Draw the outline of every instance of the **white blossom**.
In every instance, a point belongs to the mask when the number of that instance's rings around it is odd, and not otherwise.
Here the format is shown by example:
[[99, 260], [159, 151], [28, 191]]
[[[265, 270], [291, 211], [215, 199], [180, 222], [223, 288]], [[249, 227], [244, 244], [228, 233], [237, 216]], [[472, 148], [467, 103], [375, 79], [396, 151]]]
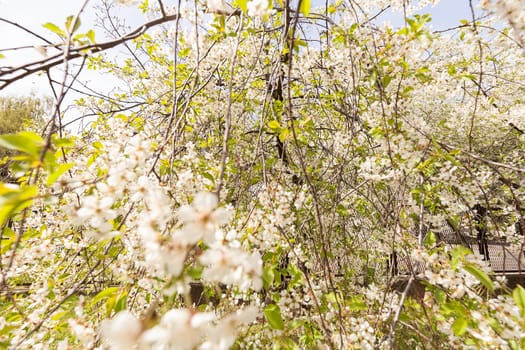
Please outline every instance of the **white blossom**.
[[120, 311], [112, 320], [104, 320], [101, 324], [101, 335], [103, 339], [109, 346], [113, 350], [122, 350], [131, 349], [137, 342], [142, 331], [142, 326], [139, 320], [133, 316], [129, 311]]
[[218, 202], [217, 196], [213, 193], [202, 192], [196, 195], [191, 205], [186, 205], [179, 208], [177, 215], [183, 226], [183, 230], [187, 235], [204, 239], [205, 242], [212, 243], [215, 239], [214, 235], [215, 231], [219, 226], [228, 222], [230, 218], [229, 212], [223, 208], [217, 208]]
[[251, 16], [257, 16], [261, 17], [269, 15], [270, 15], [274, 12], [269, 8], [269, 1], [267, 0], [252, 0], [247, 3], [248, 10], [248, 15]]
[[213, 313], [195, 313], [187, 309], [172, 309], [165, 314], [160, 321], [159, 324], [148, 330], [141, 336], [140, 343], [145, 346], [154, 349], [192, 350], [204, 341], [205, 333], [214, 317]]

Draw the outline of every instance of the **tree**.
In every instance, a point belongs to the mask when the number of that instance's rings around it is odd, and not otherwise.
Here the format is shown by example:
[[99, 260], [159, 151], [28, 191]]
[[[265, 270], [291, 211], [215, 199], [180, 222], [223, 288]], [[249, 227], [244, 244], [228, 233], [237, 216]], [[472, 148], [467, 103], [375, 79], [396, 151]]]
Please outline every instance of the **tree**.
[[44, 99], [30, 96], [28, 97], [4, 97], [0, 98], [0, 131], [2, 134], [13, 133], [26, 129], [30, 126], [38, 130], [42, 127], [44, 112], [50, 108], [50, 99]]
[[[38, 130], [42, 129], [44, 122], [43, 118], [46, 112], [51, 107], [51, 99], [47, 98], [39, 98], [31, 96], [23, 97], [6, 96], [0, 98], [0, 134], [11, 134], [25, 130]], [[0, 168], [0, 178], [6, 181], [9, 176], [6, 163]], [[6, 156], [14, 154], [4, 149], [0, 149], [0, 159], [4, 159]]]
[[[28, 347], [39, 341], [50, 347], [175, 349], [262, 348], [304, 349], [331, 348], [519, 348], [524, 346], [525, 289], [509, 289], [482, 259], [465, 246], [448, 247], [437, 239], [445, 222], [456, 232], [476, 234], [476, 206], [483, 208], [483, 241], [497, 237], [523, 252], [523, 237], [514, 235], [514, 221], [523, 219], [524, 182], [523, 101], [523, 17], [511, 1], [488, 2], [485, 9], [472, 8], [472, 17], [446, 32], [433, 32], [430, 16], [414, 13], [425, 1], [391, 1], [392, 8], [403, 12], [404, 24], [397, 29], [373, 20], [385, 9], [366, 1], [327, 2], [322, 8], [312, 8], [310, 1], [219, 1], [181, 2], [171, 9], [161, 0], [137, 5], [150, 19], [130, 32], [115, 17], [119, 5], [101, 2], [100, 26], [112, 40], [96, 41], [94, 29], [79, 33], [81, 13], [67, 18], [64, 25], [44, 24], [60, 40], [44, 42], [45, 50], [58, 52], [34, 62], [0, 70], [0, 82], [4, 87], [37, 71], [47, 71], [56, 99], [46, 134], [26, 133], [0, 138], [3, 145], [18, 153], [14, 158], [25, 173], [17, 186], [0, 185], [0, 222], [3, 226], [0, 309], [8, 325], [0, 330], [5, 346]], [[121, 84], [107, 96], [88, 90], [77, 102], [85, 117], [97, 119], [78, 135], [68, 134], [60, 106], [67, 92], [80, 89], [73, 78], [84, 67], [113, 75]], [[397, 277], [390, 274], [388, 257], [397, 255], [396, 270], [405, 272], [404, 288], [396, 292]], [[200, 283], [209, 303], [192, 301], [191, 284]], [[113, 57], [106, 51], [121, 44], [130, 55]], [[56, 66], [62, 65], [62, 84], [53, 75]]]

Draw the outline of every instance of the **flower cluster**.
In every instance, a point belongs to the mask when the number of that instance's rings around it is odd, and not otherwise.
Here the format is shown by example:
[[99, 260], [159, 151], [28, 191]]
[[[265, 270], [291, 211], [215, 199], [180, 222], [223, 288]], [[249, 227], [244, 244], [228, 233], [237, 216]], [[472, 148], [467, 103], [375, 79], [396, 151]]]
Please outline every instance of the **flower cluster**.
[[[199, 255], [198, 261], [204, 268], [201, 279], [205, 282], [239, 286], [240, 290], [254, 289], [259, 291], [262, 286], [262, 261], [258, 252], [248, 253], [241, 249], [235, 234], [225, 235], [217, 228], [229, 221], [230, 213], [227, 209], [219, 207], [216, 194], [201, 192], [196, 195], [191, 205], [184, 205], [177, 210], [176, 215], [182, 226], [172, 234], [161, 235], [167, 221], [150, 213], [145, 220], [137, 228], [143, 238], [146, 252], [146, 263], [157, 271], [177, 278], [183, 271], [190, 251], [200, 242], [208, 247]], [[172, 309], [165, 313], [158, 324], [144, 331], [139, 321], [126, 312], [119, 313], [113, 320], [104, 322], [102, 326], [102, 334], [112, 349], [126, 349], [131, 344], [140, 344], [140, 348], [151, 349], [163, 348], [176, 349], [194, 349], [200, 344], [202, 349], [227, 349], [235, 341], [239, 326], [253, 321], [257, 312], [254, 308], [249, 308], [217, 321], [213, 313], [196, 313], [189, 309]], [[157, 205], [161, 198], [156, 198]]]
[[[30, 134], [0, 137], [0, 143], [19, 151], [0, 172], [7, 171], [19, 185], [0, 185], [0, 312], [0, 347], [25, 348], [175, 349], [282, 348], [288, 349], [369, 348], [518, 348], [524, 341], [525, 290], [507, 288], [503, 277], [495, 277], [489, 264], [472, 255], [466, 247], [446, 248], [439, 242], [440, 231], [421, 242], [422, 235], [446, 222], [452, 227], [486, 228], [490, 237], [506, 237], [505, 246], [520, 251], [523, 240], [513, 225], [523, 218], [525, 150], [523, 24], [523, 0], [496, 0], [485, 2], [499, 17], [473, 10], [472, 19], [444, 32], [431, 29], [430, 16], [412, 14], [437, 0], [362, 0], [329, 2], [327, 9], [305, 11], [309, 2], [291, 2], [288, 9], [271, 0], [206, 0], [175, 2], [145, 1], [138, 5], [148, 19], [146, 34], [127, 36], [108, 33], [128, 45], [113, 61], [110, 55], [86, 55], [86, 66], [109, 73], [124, 82], [106, 97], [86, 96], [77, 102], [93, 123], [71, 139], [64, 131], [45, 140]], [[398, 27], [383, 22], [383, 5], [404, 17]], [[483, 202], [489, 213], [482, 220], [472, 208]], [[405, 269], [408, 259], [394, 260], [395, 254], [412, 257], [414, 269]], [[76, 40], [93, 41], [92, 32], [75, 34]], [[121, 7], [107, 6], [104, 16]], [[125, 22], [111, 18], [117, 29]], [[496, 21], [503, 17], [511, 30]], [[138, 2], [118, 0], [119, 5]]]
[[163, 315], [158, 324], [151, 328], [145, 330], [141, 321], [126, 311], [118, 313], [113, 319], [103, 321], [101, 325], [101, 335], [107, 345], [114, 350], [123, 350], [130, 349], [137, 345], [139, 349], [164, 349], [189, 350], [194, 349], [209, 350], [213, 349], [222, 350], [229, 349], [235, 340], [241, 326], [246, 325], [254, 321], [258, 311], [253, 306], [237, 311], [218, 320], [212, 312], [199, 313], [188, 309], [171, 309]]
[[271, 15], [274, 11], [270, 8], [268, 0], [250, 0], [247, 5], [248, 9], [248, 15], [251, 16], [255, 16], [262, 17], [266, 16]]
[[495, 10], [501, 18], [507, 21], [515, 32], [515, 35], [522, 45], [525, 43], [525, 2], [522, 0], [497, 0], [493, 1], [487, 0], [482, 1], [482, 6], [486, 8], [491, 8]]

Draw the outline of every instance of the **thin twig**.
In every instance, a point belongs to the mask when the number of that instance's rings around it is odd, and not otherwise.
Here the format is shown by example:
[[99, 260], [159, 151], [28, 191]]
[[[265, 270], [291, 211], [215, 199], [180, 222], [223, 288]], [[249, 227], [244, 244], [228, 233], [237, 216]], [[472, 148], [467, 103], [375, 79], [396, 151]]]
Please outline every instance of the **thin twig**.
[[66, 59], [69, 61], [86, 55], [108, 50], [125, 42], [136, 38], [145, 33], [149, 28], [171, 21], [176, 20], [180, 15], [174, 14], [147, 22], [141, 26], [117, 39], [97, 44], [91, 44], [75, 47], [71, 47], [66, 57], [62, 53], [51, 56], [47, 58], [35, 61], [16, 67], [4, 70], [0, 74], [0, 90], [21, 79], [34, 73], [47, 70], [60, 64]]

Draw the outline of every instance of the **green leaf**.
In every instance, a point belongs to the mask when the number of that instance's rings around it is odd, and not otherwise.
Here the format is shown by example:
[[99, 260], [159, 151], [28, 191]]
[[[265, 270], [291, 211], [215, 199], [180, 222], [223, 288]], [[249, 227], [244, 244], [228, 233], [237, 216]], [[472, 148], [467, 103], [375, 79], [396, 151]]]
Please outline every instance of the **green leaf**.
[[513, 297], [514, 301], [519, 308], [522, 316], [525, 316], [525, 289], [521, 286], [519, 285], [514, 289], [513, 293]]
[[304, 16], [308, 16], [310, 12], [311, 6], [311, 0], [302, 0], [300, 6], [300, 11]]
[[466, 331], [468, 327], [468, 321], [464, 318], [460, 317], [455, 320], [452, 326], [453, 331], [456, 336], [460, 336], [466, 333]]
[[451, 265], [455, 270], [461, 261], [462, 262], [467, 255], [472, 254], [472, 252], [469, 248], [462, 246], [456, 246], [450, 253], [451, 257], [452, 257], [451, 261]]
[[2, 238], [0, 242], [0, 254], [4, 254], [9, 250], [11, 246], [16, 240], [17, 236], [15, 232], [10, 228], [9, 227], [5, 227], [3, 231]]
[[80, 19], [81, 18], [77, 17], [72, 29], [71, 31], [71, 26], [72, 22], [75, 17], [76, 16], [71, 15], [67, 17], [65, 24], [65, 28], [72, 33], [74, 33], [79, 27], [81, 23]]
[[290, 133], [288, 129], [283, 129], [279, 134], [279, 139], [281, 142], [285, 142], [285, 141]]
[[367, 310], [368, 308], [367, 304], [364, 302], [362, 297], [360, 296], [356, 296], [351, 299], [349, 303], [349, 306], [352, 311], [358, 311]]
[[185, 271], [186, 274], [194, 280], [199, 280], [201, 277], [203, 269], [202, 267], [188, 267]]
[[445, 303], [441, 305], [440, 310], [440, 311], [445, 317], [463, 318], [468, 318], [468, 312], [464, 305], [462, 305], [459, 301], [452, 299], [450, 301]]
[[58, 148], [62, 147], [66, 148], [70, 148], [74, 146], [74, 138], [70, 137], [67, 137], [63, 138], [53, 138], [53, 142], [52, 142], [54, 147]]
[[139, 11], [140, 9], [142, 13], [146, 13], [149, 9], [149, 2], [148, 0], [144, 0], [139, 6]]
[[242, 11], [246, 13], [248, 9], [247, 8], [248, 0], [236, 0], [235, 3]]
[[203, 177], [204, 177], [209, 180], [213, 183], [215, 183], [215, 179], [214, 178], [211, 174], [207, 172], [204, 172], [202, 173]]
[[57, 179], [67, 171], [73, 167], [73, 163], [67, 163], [65, 164], [60, 164], [57, 168], [57, 169], [52, 172], [48, 177], [46, 183], [49, 186], [56, 182]]
[[86, 35], [92, 44], [95, 44], [95, 32], [93, 30], [89, 30], [86, 34]]
[[346, 218], [350, 216], [350, 213], [346, 206], [342, 204], [339, 204], [336, 206], [336, 210], [337, 214], [344, 218]]
[[100, 292], [95, 296], [91, 302], [91, 305], [95, 305], [97, 303], [102, 300], [113, 296], [119, 291], [119, 287], [110, 287]]
[[490, 291], [494, 291], [494, 285], [492, 281], [487, 274], [486, 274], [474, 265], [472, 264], [465, 264], [464, 267], [465, 270], [472, 275], [484, 286]]
[[40, 135], [32, 132], [21, 132], [17, 134], [12, 134], [0, 135], [0, 147], [4, 147], [10, 149], [22, 152], [30, 155], [37, 159], [39, 158], [39, 154], [44, 142]]
[[276, 305], [275, 304], [271, 304], [266, 307], [264, 311], [265, 318], [266, 318], [272, 328], [272, 329], [283, 330], [284, 328], [284, 323], [282, 319], [281, 314], [280, 308]]
[[438, 288], [435, 288], [433, 292], [434, 297], [436, 300], [438, 304], [444, 304], [446, 300], [447, 297], [446, 292]]
[[124, 292], [118, 296], [113, 306], [113, 310], [117, 313], [123, 310], [126, 310], [127, 306], [127, 294], [128, 293]]
[[269, 122], [268, 123], [268, 127], [271, 129], [280, 129], [280, 124], [277, 120], [273, 120]]
[[63, 38], [66, 36], [63, 30], [61, 29], [56, 25], [52, 23], [48, 22], [48, 23], [43, 24], [43, 27], [53, 32], [59, 36]]
[[273, 345], [272, 349], [285, 350], [293, 350], [300, 349], [293, 339], [289, 337], [279, 337], [275, 343]]
[[437, 239], [435, 235], [432, 231], [429, 231], [425, 237], [423, 241], [424, 246], [428, 248], [432, 248], [433, 247], [436, 245]]
[[68, 311], [62, 311], [54, 314], [53, 315], [51, 318], [52, 320], [57, 321], [62, 319], [66, 319], [66, 318], [68, 315], [69, 314]]
[[263, 270], [262, 278], [263, 280], [263, 288], [267, 289], [268, 288], [273, 284], [275, 276], [274, 271], [274, 266], [265, 266]]
[[384, 88], [388, 87], [388, 86], [390, 83], [392, 79], [392, 76], [388, 75], [385, 75], [382, 79], [382, 87]]
[[0, 183], [0, 227], [5, 222], [7, 218], [28, 207], [32, 204], [33, 199], [37, 193], [37, 188], [34, 186], [27, 186], [23, 187], [8, 185]]
[[102, 150], [104, 149], [104, 145], [100, 142], [98, 141], [96, 141], [92, 143], [91, 146], [98, 150]]
[[296, 286], [302, 285], [304, 276], [304, 274], [296, 265], [292, 264], [290, 264], [287, 269], [290, 276], [291, 276], [291, 280], [289, 282], [289, 288], [292, 288]]

